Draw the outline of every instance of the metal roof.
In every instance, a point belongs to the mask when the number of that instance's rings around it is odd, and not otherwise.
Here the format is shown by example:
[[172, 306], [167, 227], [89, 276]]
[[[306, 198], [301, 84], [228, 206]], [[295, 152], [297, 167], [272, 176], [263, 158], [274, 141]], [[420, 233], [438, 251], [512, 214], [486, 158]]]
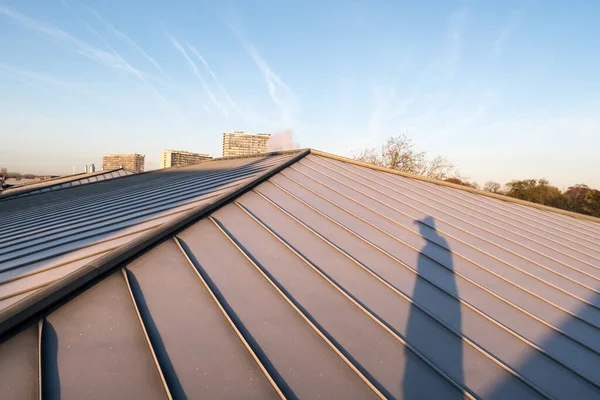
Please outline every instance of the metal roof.
[[[0, 386], [9, 393], [54, 396], [65, 398], [107, 397], [180, 398], [519, 398], [600, 398], [600, 223], [460, 188], [363, 165], [314, 151], [297, 153], [208, 206], [197, 208], [180, 221], [169, 223], [131, 245], [123, 246], [40, 291], [0, 312]], [[195, 185], [182, 183], [189, 191]]]
[[45, 180], [40, 182], [34, 182], [10, 188], [0, 192], [0, 201], [9, 198], [28, 196], [35, 194], [64, 189], [80, 185], [127, 176], [136, 173], [122, 168], [108, 171], [100, 171], [92, 173], [82, 173]]
[[0, 203], [0, 310], [27, 296], [27, 292], [43, 287], [82, 267], [109, 252], [124, 245], [197, 207], [210, 203], [267, 169], [288, 159], [290, 154], [275, 156], [211, 161], [183, 168], [175, 168], [133, 175], [126, 178], [74, 187], [57, 192], [41, 193], [23, 198], [16, 198]]

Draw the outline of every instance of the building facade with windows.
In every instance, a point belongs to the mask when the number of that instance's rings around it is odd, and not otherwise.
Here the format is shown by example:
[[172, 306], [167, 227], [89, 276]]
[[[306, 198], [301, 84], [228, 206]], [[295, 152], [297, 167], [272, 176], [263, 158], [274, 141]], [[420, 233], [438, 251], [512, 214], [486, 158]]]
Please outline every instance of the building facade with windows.
[[241, 131], [236, 131], [232, 133], [223, 133], [223, 157], [236, 156], [242, 156], [267, 152], [267, 144], [271, 134], [258, 133], [260, 134], [247, 134]]
[[196, 153], [179, 150], [166, 150], [160, 154], [160, 168], [166, 168], [178, 166], [196, 164], [202, 161], [211, 159], [212, 157], [208, 156], [208, 154]]
[[110, 170], [122, 168], [132, 171], [137, 172], [144, 172], [145, 162], [145, 155], [134, 153], [130, 154], [111, 154], [103, 156], [102, 164], [103, 170]]

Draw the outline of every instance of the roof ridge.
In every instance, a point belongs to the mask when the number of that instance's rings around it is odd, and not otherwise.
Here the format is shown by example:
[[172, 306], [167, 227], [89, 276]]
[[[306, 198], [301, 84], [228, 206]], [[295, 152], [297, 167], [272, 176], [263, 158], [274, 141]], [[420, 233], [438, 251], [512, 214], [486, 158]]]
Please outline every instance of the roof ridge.
[[159, 172], [165, 170], [183, 169], [188, 168], [195, 165], [213, 162], [216, 161], [222, 161], [240, 159], [244, 159], [265, 157], [269, 157], [282, 155], [295, 154], [299, 153], [303, 151], [312, 150], [308, 148], [304, 148], [302, 149], [298, 149], [258, 153], [236, 156], [216, 157], [199, 161], [199, 162], [192, 164], [183, 165], [164, 168], [148, 171], [143, 173]]
[[91, 262], [40, 290], [0, 311], [0, 343], [37, 316], [57, 307], [64, 303], [84, 289], [98, 282], [122, 265], [140, 256], [187, 227], [226, 205], [286, 168], [303, 158], [310, 153], [311, 149], [303, 149], [286, 152], [277, 152], [265, 153], [270, 155], [295, 154], [295, 156], [280, 163], [255, 177], [245, 184], [216, 198], [213, 202], [185, 213], [180, 217], [153, 230]]
[[[72, 177], [75, 179], [61, 182], [61, 184], [70, 182], [81, 179], [97, 176], [105, 173], [109, 173], [121, 170], [127, 171], [133, 173], [124, 176], [120, 176], [112, 179], [124, 178], [130, 176], [136, 176], [157, 173], [167, 170], [184, 169], [200, 164], [209, 162], [266, 157], [291, 154], [296, 154], [310, 149], [299, 149], [250, 154], [241, 156], [218, 157], [199, 161], [198, 163], [184, 165], [165, 168], [161, 168], [142, 172], [136, 172], [123, 168], [119, 168], [102, 171], [97, 171], [92, 174], [79, 173], [50, 179], [44, 181], [28, 184], [21, 187], [15, 187], [3, 192], [0, 195], [0, 203], [4, 200], [11, 200], [19, 196], [29, 194], [32, 195], [41, 194], [43, 193], [30, 193], [41, 189], [41, 187], [27, 187], [31, 185], [37, 185], [43, 183], [47, 183], [51, 181]], [[53, 192], [74, 188], [79, 186], [71, 186], [54, 190]], [[90, 182], [86, 185], [102, 182], [105, 180]]]
[[548, 211], [562, 215], [593, 222], [600, 223], [600, 218], [583, 214], [573, 212], [519, 199], [503, 195], [452, 183], [415, 174], [408, 173], [389, 168], [379, 166], [317, 150], [311, 149], [310, 153], [319, 156], [379, 171], [393, 174], [405, 177], [456, 189], [500, 200], [525, 206], [537, 209], [544, 211]]

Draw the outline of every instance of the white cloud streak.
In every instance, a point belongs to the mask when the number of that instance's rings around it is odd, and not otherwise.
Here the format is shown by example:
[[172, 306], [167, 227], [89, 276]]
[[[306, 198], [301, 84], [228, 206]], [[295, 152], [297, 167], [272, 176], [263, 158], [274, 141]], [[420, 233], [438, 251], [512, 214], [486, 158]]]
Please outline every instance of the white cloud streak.
[[201, 103], [202, 108], [208, 113], [212, 115], [213, 113], [214, 112], [210, 109], [208, 107], [205, 103]]
[[[82, 40], [78, 39], [66, 32], [58, 28], [43, 23], [11, 9], [7, 7], [0, 5], [0, 14], [10, 18], [19, 23], [26, 28], [41, 33], [67, 48], [73, 52], [92, 61], [126, 75], [126, 76], [133, 77], [165, 103], [166, 101], [148, 82], [145, 74], [132, 66], [120, 55], [113, 50], [107, 51], [97, 48]], [[107, 42], [96, 32], [103, 42]]]
[[62, 44], [68, 46], [70, 50], [100, 64], [135, 75], [141, 75], [141, 72], [132, 67], [128, 64], [120, 57], [116, 55], [94, 47], [87, 43], [72, 36], [66, 32], [57, 28], [42, 23], [4, 6], [0, 5], [0, 13], [18, 22], [28, 29], [42, 33]]
[[490, 54], [491, 58], [496, 58], [500, 57], [507, 43], [517, 27], [519, 25], [524, 13], [524, 9], [519, 9], [513, 11], [510, 16], [507, 23], [504, 27], [500, 32], [493, 44]]
[[34, 82], [34, 81], [20, 74], [16, 73], [10, 73], [13, 71], [8, 71], [2, 68], [1, 64], [0, 66], [0, 75], [4, 75], [13, 80], [25, 85], [27, 85], [44, 92], [50, 92], [47, 89]]
[[[72, 93], [78, 93], [87, 95], [96, 98], [100, 98], [96, 92], [70, 82], [64, 82], [48, 76], [38, 74], [12, 66], [0, 63], [0, 69], [5, 75], [14, 77], [15, 79], [26, 80], [31, 83], [34, 83], [36, 87], [41, 88], [45, 91], [55, 92], [56, 89], [64, 91], [72, 95]], [[44, 86], [50, 86], [54, 88], [50, 90], [44, 88]]]
[[233, 33], [240, 39], [245, 50], [252, 59], [262, 74], [265, 80], [270, 97], [280, 112], [281, 121], [287, 128], [291, 128], [296, 122], [296, 116], [299, 106], [298, 100], [295, 94], [289, 86], [274, 72], [263, 58], [259, 54], [251, 43], [243, 36], [239, 30], [228, 24]]
[[406, 113], [406, 111], [413, 102], [413, 98], [408, 98], [397, 100], [395, 85], [388, 86], [376, 86], [372, 89], [373, 97], [372, 101], [374, 105], [369, 122], [368, 129], [368, 133], [370, 141], [380, 141], [383, 135], [391, 136], [400, 133], [394, 131], [390, 124]]
[[215, 107], [220, 111], [222, 115], [228, 118], [228, 114], [224, 107], [220, 103], [216, 98], [214, 94], [210, 89], [205, 79], [202, 77], [196, 64], [191, 58], [188, 54], [185, 49], [172, 35], [168, 34], [168, 35], [174, 46], [182, 55], [186, 60], [190, 66], [194, 74], [199, 80], [204, 90]]
[[249, 120], [248, 119], [247, 113], [240, 109], [230, 96], [228, 92], [217, 77], [204, 58], [197, 50], [194, 46], [187, 43], [189, 49], [195, 56], [199, 58], [205, 67], [208, 72], [211, 76], [233, 109], [239, 113], [245, 120]]
[[78, 107], [84, 108], [89, 111], [94, 111], [93, 107], [87, 104], [88, 99], [96, 100], [108, 104], [114, 105], [116, 101], [114, 97], [104, 96], [96, 90], [91, 89], [87, 84], [81, 85], [71, 81], [63, 81], [47, 75], [42, 75], [13, 66], [0, 63], [0, 74], [12, 79], [40, 90], [49, 95], [54, 99], [58, 98], [62, 98]]
[[453, 13], [450, 17], [449, 26], [447, 36], [447, 57], [445, 63], [445, 73], [448, 80], [452, 79], [455, 75], [458, 69], [462, 55], [462, 32], [465, 21], [467, 17], [467, 12], [464, 10]]
[[4, 64], [0, 63], [0, 71], [2, 71], [7, 75], [17, 76], [31, 81], [35, 81], [42, 82], [55, 86], [62, 86], [62, 82], [59, 82], [50, 78], [39, 75], [17, 68]]
[[87, 7], [88, 11], [95, 16], [95, 17], [100, 23], [104, 24], [106, 28], [110, 33], [135, 49], [151, 64], [164, 76], [173, 84], [175, 84], [174, 80], [169, 76], [158, 62], [144, 50], [132, 39], [127, 35], [118, 29], [108, 21], [103, 18], [100, 14], [90, 7]]
[[435, 54], [433, 60], [426, 65], [419, 77], [420, 80], [429, 81], [433, 80], [440, 81], [451, 81], [457, 73], [462, 56], [462, 33], [467, 16], [467, 10], [458, 10], [451, 13], [447, 19], [447, 27], [444, 33], [443, 39], [444, 43], [442, 50], [439, 57]]
[[600, 144], [597, 133], [600, 120], [597, 111], [598, 103], [585, 105], [575, 112], [562, 114], [543, 110], [536, 111], [481, 126], [466, 144], [445, 153], [469, 175], [481, 182], [491, 179], [504, 182], [514, 179], [546, 177], [553, 184], [566, 187], [578, 183], [584, 183], [600, 189], [600, 176], [597, 172], [600, 168], [600, 162], [595, 151]]

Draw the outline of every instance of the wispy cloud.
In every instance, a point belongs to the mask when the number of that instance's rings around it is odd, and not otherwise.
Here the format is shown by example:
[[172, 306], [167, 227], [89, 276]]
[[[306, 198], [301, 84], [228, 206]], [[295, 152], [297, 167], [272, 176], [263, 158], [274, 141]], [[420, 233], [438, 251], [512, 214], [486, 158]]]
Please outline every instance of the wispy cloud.
[[[52, 85], [58, 86], [62, 85], [58, 81], [29, 72], [15, 67], [0, 63], [0, 69], [5, 75], [10, 76], [17, 77], [31, 82], [35, 81], [39, 82], [43, 82]], [[37, 87], [41, 87], [40, 86], [36, 84]]]
[[86, 7], [91, 14], [93, 14], [98, 21], [103, 24], [110, 33], [122, 41], [135, 49], [151, 64], [165, 77], [172, 83], [175, 84], [174, 80], [167, 74], [160, 64], [141, 47], [137, 42], [132, 39], [127, 35], [118, 29], [108, 21], [92, 8], [88, 6]]
[[433, 55], [433, 60], [427, 64], [420, 76], [421, 80], [429, 81], [433, 80], [440, 81], [451, 81], [455, 76], [458, 70], [462, 56], [463, 48], [462, 32], [469, 13], [464, 8], [451, 13], [447, 19], [447, 27], [443, 36], [443, 46], [439, 56], [436, 54]]
[[374, 86], [372, 95], [373, 97], [372, 101], [374, 105], [369, 122], [368, 129], [368, 135], [370, 139], [377, 140], [384, 132], [387, 120], [387, 115], [390, 109], [391, 105], [395, 98], [395, 90], [393, 87], [389, 88]]
[[104, 96], [101, 92], [92, 89], [86, 84], [81, 84], [71, 81], [64, 81], [48, 75], [41, 74], [10, 65], [0, 63], [0, 74], [5, 76], [10, 79], [35, 88], [49, 95], [52, 99], [61, 98], [67, 101], [72, 105], [93, 111], [93, 107], [87, 103], [89, 99], [113, 105], [115, 104], [115, 98], [111, 96]]
[[201, 107], [208, 113], [212, 115], [213, 113], [213, 112], [205, 103], [201, 103]]
[[[132, 77], [154, 93], [161, 101], [167, 102], [148, 82], [145, 74], [128, 63], [123, 57], [113, 50], [107, 51], [96, 47], [71, 35], [65, 31], [44, 23], [4, 6], [0, 5], [0, 14], [10, 18], [19, 23], [26, 28], [40, 33], [54, 40], [59, 44], [64, 46], [73, 52], [92, 61], [116, 71], [122, 73], [131, 78]], [[96, 30], [96, 33], [105, 44], [106, 42]]]
[[171, 35], [167, 33], [171, 41], [174, 46], [182, 55], [186, 60], [190, 66], [194, 74], [200, 81], [204, 90], [208, 96], [214, 106], [220, 111], [223, 116], [228, 117], [228, 114], [226, 110], [216, 98], [214, 94], [210, 89], [205, 79], [202, 77], [196, 64], [191, 58], [188, 54], [183, 46]]
[[0, 75], [3, 75], [9, 78], [22, 84], [27, 85], [44, 92], [48, 92], [50, 91], [41, 86], [33, 80], [23, 74], [18, 73], [14, 73], [13, 71], [5, 69], [1, 64], [0, 67]]
[[31, 30], [39, 32], [49, 37], [66, 46], [72, 51], [100, 64], [135, 75], [141, 75], [141, 72], [132, 67], [121, 58], [109, 52], [97, 48], [91, 45], [86, 42], [76, 38], [64, 31], [60, 29], [43, 23], [4, 6], [0, 5], [0, 13], [18, 22], [25, 27]]
[[453, 13], [449, 19], [449, 25], [447, 35], [447, 52], [445, 64], [444, 66], [447, 79], [452, 79], [455, 75], [458, 69], [462, 55], [462, 32], [467, 16], [466, 10], [461, 10]]
[[372, 90], [372, 98], [373, 110], [369, 119], [368, 132], [370, 140], [375, 141], [380, 141], [383, 135], [391, 135], [401, 133], [392, 131], [390, 125], [400, 117], [404, 115], [409, 107], [414, 101], [412, 98], [405, 98], [397, 99], [396, 90], [396, 84], [383, 86], [379, 85], [374, 86]]
[[191, 45], [187, 42], [188, 49], [200, 60], [219, 88], [222, 93], [225, 97], [232, 108], [240, 114], [244, 119], [248, 120], [248, 117], [247, 113], [240, 109], [230, 96], [228, 92], [217, 77], [204, 58], [198, 51], [195, 46]]
[[[583, 105], [573, 112], [553, 112], [546, 110], [534, 110], [517, 116], [495, 121], [481, 126], [470, 140], [445, 154], [457, 162], [466, 173], [481, 182], [491, 179], [504, 182], [514, 179], [546, 177], [554, 184], [564, 187], [582, 182], [600, 189], [600, 174], [596, 173], [600, 165], [596, 154], [600, 141], [597, 134], [600, 118], [597, 112], [598, 102]], [[560, 160], [558, 168], [548, 168], [548, 160]], [[532, 154], [531, 149], [537, 149]], [[579, 145], [586, 142], [586, 146]]]
[[493, 44], [490, 54], [491, 58], [498, 58], [502, 53], [507, 43], [522, 19], [524, 14], [524, 8], [513, 10], [506, 24], [500, 32]]
[[[99, 98], [98, 94], [94, 91], [71, 82], [62, 81], [46, 75], [42, 75], [13, 66], [1, 63], [0, 64], [0, 71], [4, 73], [6, 76], [10, 76], [17, 80], [23, 82], [27, 81], [31, 85], [46, 91], [54, 92], [58, 89], [70, 94], [77, 93], [88, 95]], [[47, 87], [52, 87], [52, 89], [47, 89]]]
[[281, 121], [287, 128], [291, 128], [297, 122], [296, 118], [299, 107], [299, 103], [297, 97], [294, 92], [271, 68], [268, 64], [259, 54], [252, 44], [241, 31], [230, 24], [226, 24], [241, 42], [245, 50], [252, 59], [262, 74], [265, 80], [270, 97], [279, 110]]
[[[133, 73], [133, 76], [140, 82], [149, 90], [165, 105], [170, 105], [169, 101], [156, 90], [148, 81], [149, 76], [143, 75], [140, 73]], [[90, 25], [86, 23], [86, 27], [103, 43], [110, 52], [121, 60], [126, 64], [129, 65], [125, 60], [109, 43], [97, 30]]]

